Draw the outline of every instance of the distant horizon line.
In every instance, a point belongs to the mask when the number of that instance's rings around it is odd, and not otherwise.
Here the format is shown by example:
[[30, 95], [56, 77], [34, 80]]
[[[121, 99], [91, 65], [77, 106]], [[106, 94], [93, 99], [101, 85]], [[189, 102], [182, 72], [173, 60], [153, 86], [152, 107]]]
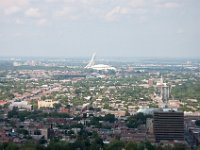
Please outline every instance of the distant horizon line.
[[[182, 56], [177, 57], [171, 56], [100, 56], [98, 54], [96, 58], [100, 59], [107, 58], [113, 58], [111, 59], [121, 58], [125, 59], [125, 58], [129, 59], [133, 58], [144, 59], [200, 59], [200, 56], [193, 57], [191, 56], [184, 56], [180, 57]], [[91, 58], [91, 55], [87, 56], [65, 56], [67, 57], [63, 56], [13, 56], [10, 55], [6, 56], [0, 56], [0, 58], [11, 58], [9, 59], [16, 58], [42, 58], [57, 59], [59, 58], [60, 59], [75, 58], [73, 59], [84, 58]]]

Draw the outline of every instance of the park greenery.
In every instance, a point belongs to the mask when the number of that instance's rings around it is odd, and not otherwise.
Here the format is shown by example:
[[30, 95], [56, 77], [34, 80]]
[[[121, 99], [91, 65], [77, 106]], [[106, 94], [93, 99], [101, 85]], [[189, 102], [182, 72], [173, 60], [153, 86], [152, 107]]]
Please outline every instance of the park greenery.
[[146, 115], [142, 113], [138, 113], [132, 116], [129, 116], [127, 122], [127, 126], [130, 128], [137, 128], [138, 126], [146, 123], [146, 119], [148, 118], [152, 118], [154, 116], [150, 115]]
[[52, 112], [48, 113], [44, 112], [40, 110], [30, 111], [19, 111], [18, 108], [14, 107], [13, 108], [12, 110], [8, 112], [8, 118], [18, 118], [22, 121], [24, 121], [26, 119], [41, 120], [44, 118], [70, 118], [71, 116], [69, 114], [65, 113]]
[[173, 88], [172, 89], [172, 94], [175, 98], [183, 100], [181, 99], [195, 99], [200, 100], [200, 82], [193, 82], [189, 81], [191, 82], [186, 82], [180, 85], [178, 85]]
[[106, 122], [113, 123], [117, 120], [113, 114], [106, 114], [104, 117], [100, 116], [99, 117], [93, 116], [90, 121], [89, 125], [91, 125], [97, 128], [104, 128], [111, 129], [111, 127], [109, 125], [105, 126], [103, 126], [101, 122], [104, 121]]

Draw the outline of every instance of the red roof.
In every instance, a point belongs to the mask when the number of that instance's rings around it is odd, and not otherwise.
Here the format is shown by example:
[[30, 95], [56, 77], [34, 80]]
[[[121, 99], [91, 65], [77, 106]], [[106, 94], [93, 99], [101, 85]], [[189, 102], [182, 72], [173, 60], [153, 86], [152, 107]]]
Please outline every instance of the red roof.
[[4, 105], [8, 103], [8, 102], [4, 100], [0, 100], [0, 105]]

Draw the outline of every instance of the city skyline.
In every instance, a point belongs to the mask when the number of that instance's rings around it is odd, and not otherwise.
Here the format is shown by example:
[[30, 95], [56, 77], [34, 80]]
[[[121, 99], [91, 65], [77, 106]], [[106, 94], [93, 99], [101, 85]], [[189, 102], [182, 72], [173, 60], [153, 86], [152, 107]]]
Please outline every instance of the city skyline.
[[109, 56], [107, 57], [177, 57], [191, 57], [199, 58], [200, 54], [200, 46], [199, 42], [200, 34], [200, 22], [198, 18], [200, 18], [200, 13], [199, 9], [200, 3], [198, 0], [154, 0], [150, 1], [144, 0], [92, 0], [79, 0], [78, 2], [73, 0], [46, 0], [42, 1], [36, 0], [20, 0], [16, 1], [12, 0], [2, 0], [0, 3], [0, 24], [1, 28], [0, 37], [0, 56], [6, 56], [61, 57], [89, 57], [95, 51], [99, 57]]

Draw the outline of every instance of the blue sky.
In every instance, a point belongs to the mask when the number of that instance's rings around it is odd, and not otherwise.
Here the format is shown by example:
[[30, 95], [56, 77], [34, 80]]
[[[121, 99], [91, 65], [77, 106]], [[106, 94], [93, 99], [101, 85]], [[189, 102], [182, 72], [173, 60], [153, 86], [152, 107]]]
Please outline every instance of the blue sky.
[[69, 57], [90, 56], [94, 51], [99, 56], [120, 57], [118, 56], [131, 57], [200, 57], [200, 0], [0, 0], [0, 56], [44, 56]]

